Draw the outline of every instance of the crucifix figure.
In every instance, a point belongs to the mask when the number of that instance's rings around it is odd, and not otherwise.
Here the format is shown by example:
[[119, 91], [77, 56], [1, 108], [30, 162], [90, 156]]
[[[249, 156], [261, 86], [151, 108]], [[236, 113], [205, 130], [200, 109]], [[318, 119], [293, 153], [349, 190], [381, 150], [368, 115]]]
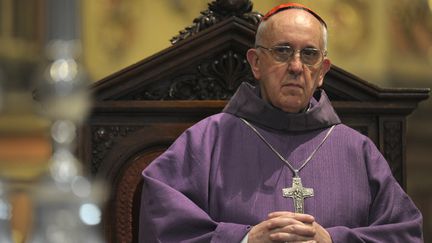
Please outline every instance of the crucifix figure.
[[283, 197], [290, 197], [293, 199], [294, 203], [295, 213], [304, 213], [304, 200], [305, 198], [314, 196], [313, 188], [306, 188], [302, 186], [301, 178], [297, 176], [293, 177], [292, 187], [283, 189]]

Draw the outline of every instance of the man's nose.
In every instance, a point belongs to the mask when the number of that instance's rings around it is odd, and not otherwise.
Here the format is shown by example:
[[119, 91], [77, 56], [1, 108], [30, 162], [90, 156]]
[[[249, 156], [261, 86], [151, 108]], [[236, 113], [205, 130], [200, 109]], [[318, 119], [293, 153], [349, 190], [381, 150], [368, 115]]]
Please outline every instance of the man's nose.
[[300, 57], [300, 53], [296, 52], [297, 53], [294, 53], [291, 59], [288, 64], [289, 71], [294, 74], [297, 74], [302, 72], [303, 70], [303, 64]]

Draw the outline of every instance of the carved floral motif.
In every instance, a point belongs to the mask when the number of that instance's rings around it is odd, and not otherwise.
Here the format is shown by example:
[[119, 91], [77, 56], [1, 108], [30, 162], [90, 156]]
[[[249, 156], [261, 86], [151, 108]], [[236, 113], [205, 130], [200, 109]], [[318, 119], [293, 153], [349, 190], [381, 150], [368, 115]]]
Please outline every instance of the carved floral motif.
[[[255, 82], [245, 56], [230, 50], [217, 57], [209, 59], [201, 63], [192, 70], [186, 72], [178, 75], [173, 79], [166, 82], [157, 82], [159, 86], [147, 87], [144, 92], [133, 95], [133, 99], [144, 100], [204, 100], [215, 99], [222, 100], [229, 99], [233, 94], [241, 82], [245, 81], [251, 83]], [[159, 85], [162, 83], [167, 83], [164, 85]]]
[[100, 126], [92, 128], [92, 150], [91, 173], [96, 174], [100, 166], [108, 151], [116, 144], [118, 140], [127, 136], [131, 132], [136, 130], [136, 127], [108, 126]]

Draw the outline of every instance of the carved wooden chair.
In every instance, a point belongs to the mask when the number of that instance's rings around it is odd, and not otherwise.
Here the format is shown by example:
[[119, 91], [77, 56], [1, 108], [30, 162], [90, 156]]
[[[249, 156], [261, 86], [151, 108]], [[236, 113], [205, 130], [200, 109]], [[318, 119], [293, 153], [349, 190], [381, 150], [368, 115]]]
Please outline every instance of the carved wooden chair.
[[[79, 156], [92, 175], [105, 178], [110, 187], [110, 195], [104, 214], [104, 231], [108, 242], [137, 242], [138, 233], [138, 224], [141, 187], [141, 172], [152, 160], [166, 149], [185, 129], [203, 118], [220, 111], [242, 81], [255, 83], [245, 56], [247, 49], [253, 46], [255, 30], [261, 15], [252, 11], [252, 2], [243, 0], [234, 1], [218, 0], [209, 4], [209, 8], [188, 27], [171, 40], [172, 46], [136, 64], [119, 71], [93, 85], [92, 90], [95, 100], [94, 107], [88, 120], [80, 131]], [[370, 137], [389, 161], [392, 170], [399, 183], [405, 188], [406, 183], [405, 166], [405, 130], [406, 116], [416, 108], [418, 102], [428, 97], [428, 89], [383, 89], [364, 81], [337, 67], [333, 66], [327, 75], [323, 87], [326, 91], [343, 122]]]

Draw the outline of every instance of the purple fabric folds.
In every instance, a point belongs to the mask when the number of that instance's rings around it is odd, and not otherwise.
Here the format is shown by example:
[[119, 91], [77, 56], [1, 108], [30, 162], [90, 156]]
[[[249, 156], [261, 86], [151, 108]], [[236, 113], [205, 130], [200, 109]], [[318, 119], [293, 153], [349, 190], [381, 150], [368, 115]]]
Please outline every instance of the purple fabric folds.
[[204, 119], [187, 130], [175, 141], [169, 149], [149, 165], [143, 172], [144, 181], [140, 222], [140, 242], [240, 242], [252, 226], [266, 219], [269, 212], [277, 211], [293, 211], [293, 200], [282, 197], [282, 189], [291, 186], [293, 173], [262, 141], [239, 117], [249, 120], [275, 149], [281, 153], [295, 168], [299, 167], [320, 142], [331, 125], [337, 126], [312, 159], [300, 172], [304, 187], [313, 187], [315, 196], [305, 199], [305, 212], [314, 216], [318, 222], [329, 231], [334, 242], [422, 242], [422, 216], [411, 200], [393, 177], [388, 164], [370, 139], [342, 124], [331, 106], [324, 92], [319, 93], [307, 112], [298, 114], [288, 114], [281, 112], [262, 101], [254, 88], [243, 84], [223, 112]]

